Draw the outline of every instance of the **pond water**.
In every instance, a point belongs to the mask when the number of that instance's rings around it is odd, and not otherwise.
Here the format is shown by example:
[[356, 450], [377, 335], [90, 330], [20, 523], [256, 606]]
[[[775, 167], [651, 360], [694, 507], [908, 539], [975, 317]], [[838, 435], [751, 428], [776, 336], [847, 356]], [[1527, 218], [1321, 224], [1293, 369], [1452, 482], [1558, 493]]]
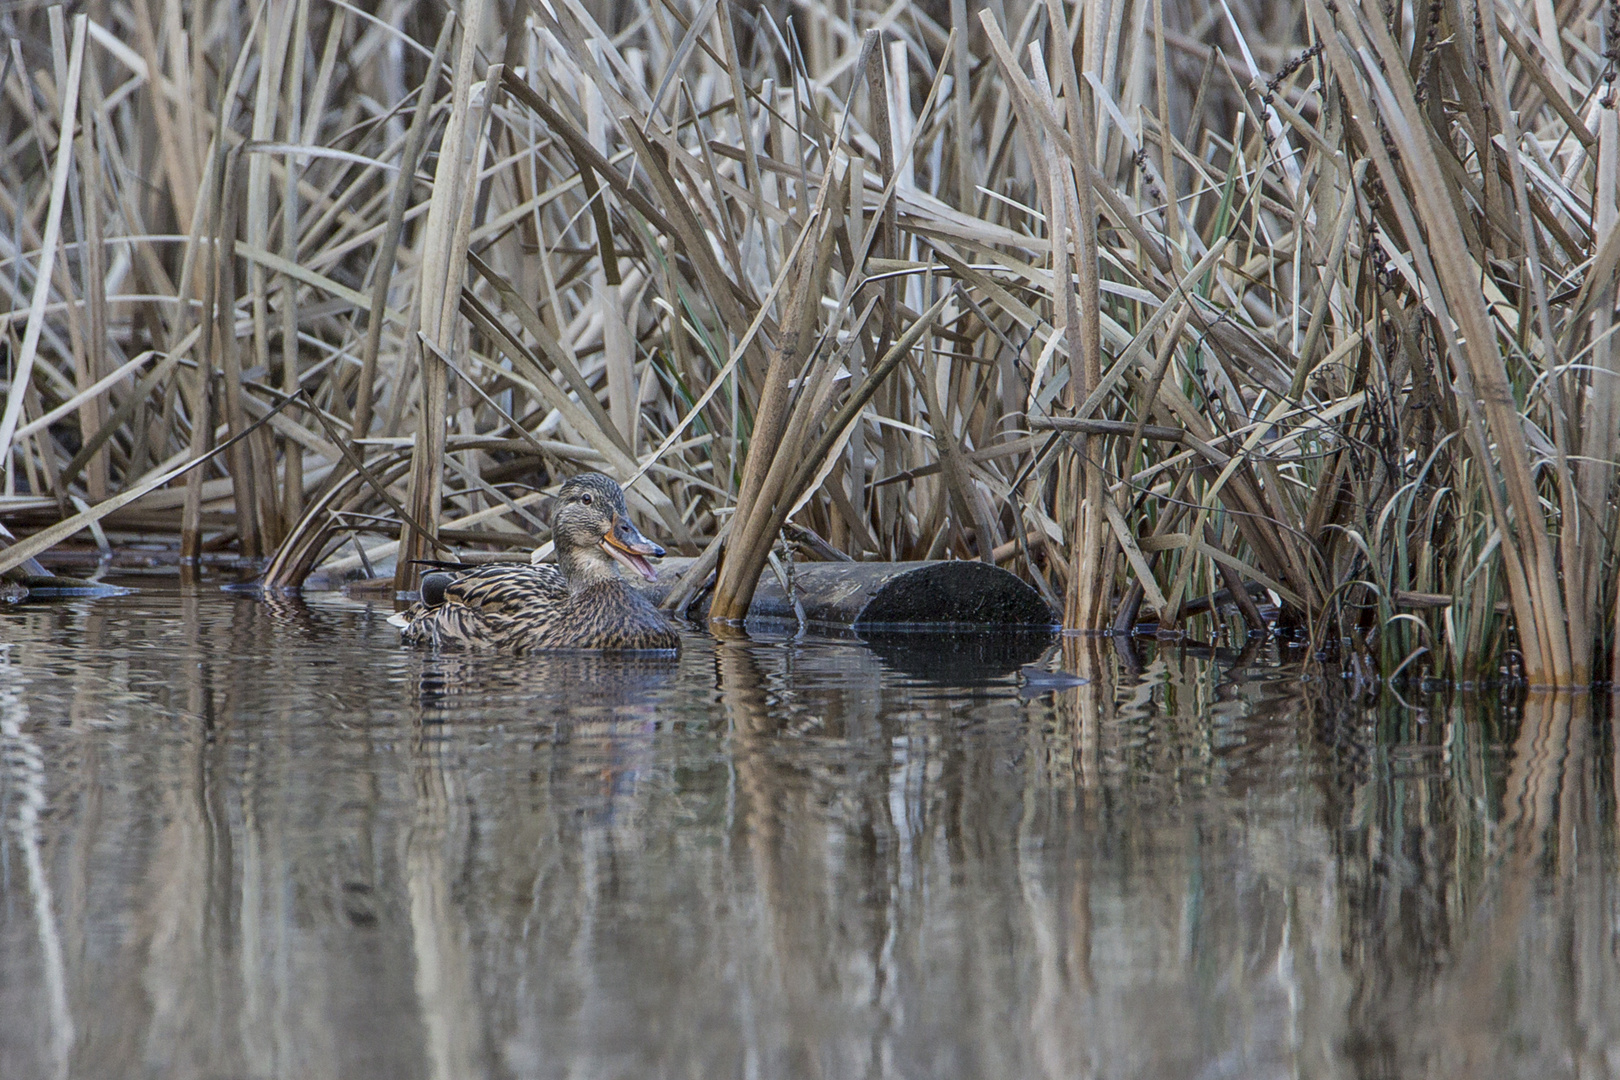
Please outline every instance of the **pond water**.
[[1052, 664], [1096, 676], [1077, 688], [1019, 675], [1043, 644], [944, 638], [715, 642], [694, 632], [678, 661], [600, 656], [438, 657], [401, 648], [383, 609], [329, 596], [269, 603], [149, 577], [129, 596], [7, 608], [0, 621], [0, 1077], [626, 1077], [1546, 1077], [1620, 1075], [1620, 939], [1614, 754], [1605, 698], [1357, 703], [1260, 649], [1245, 657], [1166, 647], [1132, 656], [1105, 642], [1071, 640]]

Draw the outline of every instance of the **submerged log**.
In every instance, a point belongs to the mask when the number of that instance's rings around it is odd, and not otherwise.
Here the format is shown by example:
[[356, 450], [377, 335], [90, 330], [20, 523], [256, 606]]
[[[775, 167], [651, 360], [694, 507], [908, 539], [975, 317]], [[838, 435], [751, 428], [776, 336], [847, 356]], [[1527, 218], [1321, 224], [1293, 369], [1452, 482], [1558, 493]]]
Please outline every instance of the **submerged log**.
[[65, 598], [103, 597], [127, 594], [132, 591], [128, 588], [89, 580], [46, 573], [7, 575], [0, 590], [0, 599], [9, 602]]
[[[1051, 627], [1058, 619], [1036, 590], [1007, 570], [977, 561], [935, 561], [927, 562], [846, 562], [795, 564], [792, 578], [793, 598], [769, 568], [762, 574], [747, 614], [748, 619], [797, 620], [793, 599], [797, 599], [808, 622], [824, 627], [873, 628], [908, 626]], [[692, 559], [665, 559], [658, 569], [658, 580], [642, 587], [657, 603], [670, 593]], [[689, 618], [706, 619], [707, 594], [702, 594], [686, 613]]]

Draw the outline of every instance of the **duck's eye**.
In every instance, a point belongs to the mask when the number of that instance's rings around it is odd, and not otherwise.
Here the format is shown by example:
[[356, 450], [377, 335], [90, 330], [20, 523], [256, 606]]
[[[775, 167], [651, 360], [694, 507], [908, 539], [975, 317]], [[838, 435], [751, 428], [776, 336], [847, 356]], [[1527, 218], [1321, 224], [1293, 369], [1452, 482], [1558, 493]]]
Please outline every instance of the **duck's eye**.
[[579, 499], [580, 503], [587, 506], [592, 505], [594, 499], [591, 493], [582, 493]]

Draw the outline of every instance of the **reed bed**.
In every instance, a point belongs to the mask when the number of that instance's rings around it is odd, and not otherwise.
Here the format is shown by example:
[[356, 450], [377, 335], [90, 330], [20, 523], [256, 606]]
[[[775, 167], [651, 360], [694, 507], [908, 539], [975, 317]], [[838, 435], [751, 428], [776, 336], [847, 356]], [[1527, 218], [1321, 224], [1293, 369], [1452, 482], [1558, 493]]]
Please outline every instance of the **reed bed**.
[[619, 477], [649, 529], [698, 560], [681, 598], [712, 576], [711, 622], [721, 630], [746, 611], [756, 578], [782, 555], [995, 560], [1038, 584], [1075, 628], [1219, 629], [1221, 609], [1191, 602], [1227, 588], [1241, 629], [1258, 630], [1266, 600], [1319, 646], [1352, 638], [1389, 674], [1485, 679], [1511, 660], [1532, 684], [1583, 687], [1616, 671], [1620, 356], [1613, 339], [1619, 245], [1615, 79], [1620, 3], [1441, 0], [1422, 5], [1310, 0], [1233, 7], [1145, 0], [839, 5], [676, 0], [359, 6], [322, 0], [240, 5], [135, 2], [7, 9], [0, 77], [0, 305], [5, 332], [1, 521], [22, 538], [0, 553], [5, 570], [92, 525], [110, 540], [168, 537], [188, 560], [214, 549], [262, 562], [265, 588], [297, 588], [311, 572], [393, 575], [396, 590], [411, 589], [416, 560], [543, 543], [547, 487], [584, 468]]

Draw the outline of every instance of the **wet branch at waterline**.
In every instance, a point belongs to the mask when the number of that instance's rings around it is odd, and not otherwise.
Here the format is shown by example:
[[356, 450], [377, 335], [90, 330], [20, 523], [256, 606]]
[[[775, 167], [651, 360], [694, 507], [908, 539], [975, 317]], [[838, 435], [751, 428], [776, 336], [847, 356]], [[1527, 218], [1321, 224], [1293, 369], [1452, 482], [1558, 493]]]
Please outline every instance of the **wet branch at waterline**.
[[736, 620], [778, 545], [869, 560], [971, 558], [1005, 565], [1063, 607], [1072, 626], [1215, 631], [1222, 613], [1193, 603], [1226, 589], [1246, 630], [1275, 608], [1319, 642], [1353, 640], [1384, 670], [1473, 681], [1515, 653], [1531, 683], [1585, 686], [1616, 671], [1620, 356], [1614, 337], [1620, 247], [1613, 4], [1547, 13], [1517, 0], [1483, 8], [1365, 3], [1014, 3], [979, 12], [961, 0], [888, 8], [660, 0], [624, 5], [398, 5], [383, 20], [328, 2], [163, 10], [141, 2], [80, 15], [38, 6], [8, 12], [0, 113], [1, 523], [18, 538], [92, 518], [112, 541], [168, 539], [188, 558], [223, 550], [263, 563], [267, 589], [392, 572], [396, 589], [413, 588], [416, 559], [533, 548], [546, 540], [545, 493], [583, 470], [615, 476], [644, 528], [714, 577], [713, 618]]

